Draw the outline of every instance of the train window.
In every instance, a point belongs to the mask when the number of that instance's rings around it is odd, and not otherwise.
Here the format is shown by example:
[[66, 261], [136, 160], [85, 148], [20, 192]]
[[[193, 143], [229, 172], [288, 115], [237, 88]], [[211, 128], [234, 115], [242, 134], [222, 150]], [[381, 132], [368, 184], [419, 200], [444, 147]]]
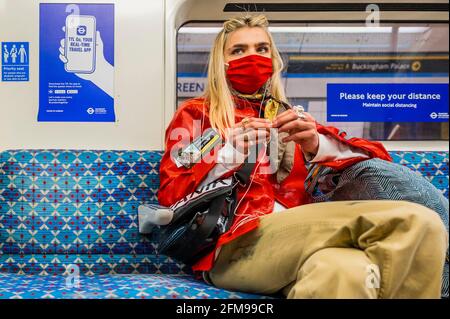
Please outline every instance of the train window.
[[[350, 135], [375, 140], [449, 140], [448, 122], [327, 122], [327, 83], [449, 83], [448, 70], [449, 53], [448, 24], [428, 23], [402, 23], [382, 24], [378, 27], [367, 27], [362, 24], [332, 24], [302, 23], [290, 24], [272, 23], [270, 28], [285, 63], [283, 80], [288, 98], [292, 104], [301, 104], [323, 125], [332, 125], [346, 131]], [[215, 36], [220, 29], [220, 23], [190, 23], [179, 29], [177, 40], [177, 98], [178, 104], [186, 99], [203, 94], [206, 83], [206, 71], [209, 52]]]

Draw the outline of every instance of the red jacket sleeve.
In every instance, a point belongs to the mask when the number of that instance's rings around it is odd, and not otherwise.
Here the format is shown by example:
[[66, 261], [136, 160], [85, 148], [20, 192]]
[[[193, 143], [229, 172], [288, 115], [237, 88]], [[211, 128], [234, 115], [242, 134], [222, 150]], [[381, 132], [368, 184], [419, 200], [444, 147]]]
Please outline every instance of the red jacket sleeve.
[[[323, 126], [317, 123], [317, 129], [320, 134], [331, 136], [335, 138], [345, 144], [352, 146], [352, 147], [359, 148], [367, 152], [370, 158], [379, 158], [388, 161], [392, 161], [391, 157], [387, 151], [381, 143], [373, 141], [369, 141], [362, 138], [352, 137], [347, 137], [346, 132], [340, 130], [334, 127], [328, 126]], [[356, 157], [343, 160], [339, 160], [326, 162], [321, 162], [320, 164], [337, 170], [341, 170], [346, 168], [356, 163], [361, 161], [366, 160], [366, 158], [360, 157]]]
[[[174, 116], [165, 133], [165, 151], [160, 164], [160, 187], [157, 195], [160, 204], [166, 206], [172, 205], [185, 196], [193, 192], [199, 185], [216, 163], [217, 153], [217, 146], [206, 156], [189, 168], [183, 166], [178, 167], [172, 158], [171, 154], [180, 148], [187, 145], [200, 135], [200, 128], [203, 115], [201, 105], [187, 102], [178, 109]], [[210, 127], [208, 118], [205, 115], [203, 131]]]

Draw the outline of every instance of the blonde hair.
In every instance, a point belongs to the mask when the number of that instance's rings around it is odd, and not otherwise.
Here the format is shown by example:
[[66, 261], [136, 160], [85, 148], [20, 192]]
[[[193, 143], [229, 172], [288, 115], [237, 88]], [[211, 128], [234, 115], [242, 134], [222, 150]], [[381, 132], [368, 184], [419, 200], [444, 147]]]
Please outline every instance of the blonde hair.
[[223, 24], [223, 28], [216, 37], [210, 54], [208, 67], [207, 84], [204, 96], [206, 101], [209, 105], [209, 115], [211, 126], [216, 129], [224, 136], [226, 128], [233, 127], [235, 123], [235, 119], [234, 105], [232, 95], [226, 79], [225, 63], [224, 56], [225, 45], [230, 33], [244, 27], [260, 27], [266, 32], [270, 41], [270, 46], [273, 68], [273, 74], [271, 78], [270, 93], [274, 98], [284, 101], [286, 101], [284, 90], [281, 81], [281, 73], [284, 66], [278, 50], [268, 29], [269, 24], [265, 15], [250, 15], [248, 14], [241, 17], [236, 17], [229, 20]]

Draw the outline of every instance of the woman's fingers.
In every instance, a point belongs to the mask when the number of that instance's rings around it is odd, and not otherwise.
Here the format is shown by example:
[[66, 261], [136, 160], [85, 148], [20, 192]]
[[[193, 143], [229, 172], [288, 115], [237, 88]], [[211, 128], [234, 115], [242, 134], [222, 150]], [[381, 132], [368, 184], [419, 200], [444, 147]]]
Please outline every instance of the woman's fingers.
[[249, 147], [263, 142], [267, 142], [270, 138], [270, 129], [272, 128], [271, 121], [263, 118], [259, 118], [249, 117], [236, 124], [233, 128], [228, 129], [227, 134], [227, 139], [239, 152], [243, 153], [247, 153]]
[[260, 142], [267, 139], [268, 135], [269, 137], [271, 133], [266, 130], [262, 129], [257, 129], [259, 130], [254, 130], [236, 135], [236, 140], [242, 141], [255, 142]]
[[309, 113], [307, 112], [303, 112], [303, 114], [306, 118], [307, 121], [315, 122], [316, 121], [314, 117]]
[[255, 145], [260, 144], [266, 141], [270, 138], [270, 133], [264, 129], [257, 130], [253, 130], [243, 133], [235, 135], [232, 141], [232, 146], [242, 153], [247, 153], [248, 147]]
[[255, 122], [266, 122], [270, 123], [270, 120], [264, 118], [248, 117], [246, 118], [245, 118], [240, 122], [238, 123], [248, 122], [246, 123]]
[[237, 124], [238, 127], [241, 127], [246, 129], [251, 128], [260, 128], [264, 127], [267, 128], [271, 128], [271, 121], [267, 119], [261, 118], [245, 118], [245, 119], [238, 123]]
[[315, 131], [307, 130], [308, 131], [303, 131], [295, 133], [286, 137], [281, 141], [284, 143], [286, 143], [291, 141], [295, 141], [296, 143], [300, 143], [303, 141], [307, 141], [313, 139], [315, 136]]
[[246, 134], [250, 134], [250, 136], [254, 136], [254, 134], [269, 134], [270, 132], [270, 128], [269, 128], [264, 125], [260, 125], [256, 124], [255, 127], [251, 127], [244, 130], [242, 127], [235, 127], [227, 129], [226, 135], [227, 139], [235, 138], [237, 136], [242, 136]]
[[315, 120], [308, 112], [302, 112], [306, 119], [300, 119], [295, 111], [289, 110], [282, 113], [274, 120], [273, 125], [274, 128], [278, 128], [280, 132], [287, 132], [291, 130], [301, 131], [313, 128], [315, 127]]
[[303, 120], [297, 118], [288, 122], [281, 126], [278, 130], [278, 132], [295, 132], [313, 129], [315, 127], [315, 123], [313, 122], [307, 122]]
[[286, 123], [298, 118], [298, 116], [296, 112], [291, 109], [288, 110], [278, 115], [272, 123], [272, 124], [274, 128], [278, 128], [285, 124]]

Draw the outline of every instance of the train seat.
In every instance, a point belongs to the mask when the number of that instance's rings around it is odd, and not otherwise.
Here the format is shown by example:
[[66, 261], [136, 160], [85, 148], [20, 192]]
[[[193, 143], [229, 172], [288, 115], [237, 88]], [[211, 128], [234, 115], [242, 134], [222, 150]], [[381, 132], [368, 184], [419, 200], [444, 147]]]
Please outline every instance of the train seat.
[[[63, 299], [84, 298], [267, 298], [275, 296], [262, 296], [222, 290], [208, 285], [195, 279], [189, 268], [165, 256], [157, 254], [157, 229], [148, 239], [138, 233], [137, 207], [142, 203], [157, 202], [156, 194], [159, 186], [159, 164], [162, 155], [162, 151], [137, 151], [43, 150], [7, 150], [0, 152], [0, 283], [0, 299], [19, 298], [59, 298]], [[400, 151], [391, 153], [394, 161], [408, 167], [424, 176], [448, 197], [449, 163], [448, 152], [414, 152]]]

